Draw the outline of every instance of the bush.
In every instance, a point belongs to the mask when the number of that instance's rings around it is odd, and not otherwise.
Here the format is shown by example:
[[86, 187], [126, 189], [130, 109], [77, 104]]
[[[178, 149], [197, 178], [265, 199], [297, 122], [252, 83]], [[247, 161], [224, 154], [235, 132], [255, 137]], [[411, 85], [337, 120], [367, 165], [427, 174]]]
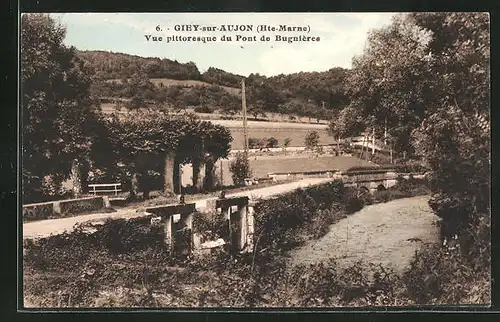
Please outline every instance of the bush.
[[345, 209], [348, 214], [351, 214], [360, 210], [366, 205], [369, 205], [373, 203], [373, 199], [370, 193], [367, 189], [363, 188], [352, 187], [347, 189], [344, 195], [343, 202]]
[[263, 139], [262, 139], [251, 137], [250, 139], [249, 137], [248, 144], [250, 149], [263, 148], [265, 144]]
[[[123, 253], [146, 249], [152, 247], [162, 247], [164, 244], [164, 234], [163, 227], [147, 225], [147, 224], [141, 225], [136, 222], [122, 219], [118, 219], [116, 220], [107, 220], [103, 227], [96, 232], [95, 236], [106, 249], [112, 253]], [[148, 222], [150, 218], [141, 218], [141, 220]]]
[[244, 153], [239, 152], [236, 155], [235, 159], [231, 162], [229, 167], [232, 174], [231, 174], [233, 181], [234, 185], [241, 185], [245, 183], [245, 179], [251, 176], [251, 171], [249, 161], [247, 157]]
[[309, 131], [306, 136], [304, 142], [305, 145], [307, 149], [314, 149], [319, 143], [319, 135], [317, 131]]
[[205, 238], [209, 240], [213, 240], [218, 238], [222, 238], [226, 240], [229, 236], [229, 224], [225, 214], [216, 212], [202, 214], [200, 213], [194, 213], [193, 232], [201, 235]]
[[213, 113], [213, 109], [208, 106], [204, 105], [205, 106], [197, 106], [194, 108], [194, 112], [199, 113]]
[[[273, 247], [277, 249], [287, 249], [296, 246], [304, 241], [304, 235], [321, 237], [321, 233], [326, 233], [328, 227], [335, 220], [341, 217], [342, 212], [340, 204], [344, 193], [343, 183], [339, 180], [320, 185], [298, 190], [281, 195], [274, 199], [265, 200], [258, 203], [255, 207], [255, 215], [254, 215], [256, 243], [260, 248]], [[300, 229], [304, 234], [298, 234]], [[316, 229], [322, 230], [320, 234]]]
[[266, 139], [266, 143], [265, 147], [268, 148], [273, 148], [278, 147], [278, 141], [276, 138], [272, 137], [271, 137]]
[[420, 179], [404, 179], [401, 177], [395, 185], [391, 187], [386, 190], [376, 191], [373, 196], [374, 200], [378, 202], [386, 202], [397, 199], [424, 195], [428, 195], [430, 192], [426, 180]]

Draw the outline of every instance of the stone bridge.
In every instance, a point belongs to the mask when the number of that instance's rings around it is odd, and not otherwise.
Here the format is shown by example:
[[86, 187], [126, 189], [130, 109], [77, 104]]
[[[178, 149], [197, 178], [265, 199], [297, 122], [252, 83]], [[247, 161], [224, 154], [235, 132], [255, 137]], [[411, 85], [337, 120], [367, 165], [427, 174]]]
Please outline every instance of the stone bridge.
[[426, 177], [421, 173], [402, 173], [398, 172], [394, 169], [381, 169], [379, 170], [363, 170], [339, 172], [333, 175], [333, 177], [337, 177], [343, 181], [345, 186], [354, 186], [363, 188], [372, 193], [376, 191], [385, 190], [393, 186], [397, 183], [397, 178], [400, 176], [406, 179], [412, 177], [417, 179]]
[[397, 171], [397, 169], [386, 169], [347, 170], [347, 171], [330, 170], [322, 171], [296, 172], [278, 173], [269, 173], [268, 177], [274, 181], [292, 180], [316, 177], [326, 177], [341, 180], [343, 181], [345, 186], [355, 186], [363, 188], [372, 193], [378, 190], [385, 190], [395, 185], [399, 176], [409, 180], [410, 177], [417, 178], [423, 178], [426, 176], [421, 173], [409, 173]]

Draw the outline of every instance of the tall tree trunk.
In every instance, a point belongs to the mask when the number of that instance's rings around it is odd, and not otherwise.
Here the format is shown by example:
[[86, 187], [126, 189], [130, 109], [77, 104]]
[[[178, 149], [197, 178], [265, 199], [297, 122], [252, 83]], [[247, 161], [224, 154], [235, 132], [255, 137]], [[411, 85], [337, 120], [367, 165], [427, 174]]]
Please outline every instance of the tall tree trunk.
[[131, 179], [130, 200], [134, 200], [136, 199], [140, 189], [139, 185], [140, 183], [140, 174], [136, 172], [134, 172]]
[[181, 194], [181, 177], [180, 164], [178, 160], [176, 160], [174, 161], [173, 172], [173, 190], [175, 194]]
[[200, 179], [201, 161], [199, 160], [193, 160], [192, 165], [193, 172], [192, 179], [193, 183], [192, 181], [193, 188], [197, 191], [201, 190], [203, 185], [201, 184], [204, 183]]
[[375, 154], [375, 131], [373, 128], [372, 137], [372, 154]]
[[165, 158], [164, 171], [164, 193], [166, 196], [170, 196], [174, 194], [174, 182], [173, 182], [175, 154], [171, 152], [166, 154]]
[[151, 179], [149, 175], [147, 170], [143, 172], [142, 172], [140, 176], [140, 188], [143, 193], [143, 199], [147, 200], [148, 198], [149, 200], [149, 196], [151, 188]]
[[215, 172], [214, 174], [215, 168], [215, 161], [212, 156], [208, 158], [207, 159], [205, 163], [205, 175], [203, 189], [206, 191], [212, 191], [214, 186], [214, 180]]
[[79, 161], [75, 158], [72, 162], [71, 167], [71, 172], [70, 176], [73, 184], [73, 197], [75, 198], [79, 198], [82, 194], [83, 193], [81, 175], [81, 168], [80, 170], [81, 165]]
[[80, 161], [80, 168], [81, 178], [80, 176], [82, 193], [88, 193], [88, 175], [90, 170], [90, 166], [88, 160], [84, 159]]

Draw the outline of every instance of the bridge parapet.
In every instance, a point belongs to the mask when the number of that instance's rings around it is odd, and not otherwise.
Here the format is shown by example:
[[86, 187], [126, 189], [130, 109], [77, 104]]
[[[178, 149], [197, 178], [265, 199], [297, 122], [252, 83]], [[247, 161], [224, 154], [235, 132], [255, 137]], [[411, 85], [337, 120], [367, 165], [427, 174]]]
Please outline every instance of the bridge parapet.
[[217, 212], [225, 214], [229, 224], [229, 229], [231, 244], [231, 246], [234, 252], [239, 252], [245, 249], [251, 249], [253, 241], [252, 234], [253, 236], [253, 213], [250, 209], [248, 196], [241, 197], [236, 197], [216, 199], [215, 206]]
[[155, 215], [161, 217], [160, 222], [163, 223], [165, 234], [165, 244], [170, 247], [171, 254], [175, 253], [177, 250], [181, 252], [191, 252], [193, 245], [193, 234], [192, 234], [194, 214], [196, 210], [194, 202], [191, 204], [183, 204], [165, 205], [145, 208], [146, 213]]

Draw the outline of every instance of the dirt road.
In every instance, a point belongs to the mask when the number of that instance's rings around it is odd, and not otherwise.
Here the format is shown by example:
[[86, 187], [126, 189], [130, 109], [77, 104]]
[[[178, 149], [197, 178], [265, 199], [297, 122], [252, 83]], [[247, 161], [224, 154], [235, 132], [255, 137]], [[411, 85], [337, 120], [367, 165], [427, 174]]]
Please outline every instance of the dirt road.
[[335, 258], [339, 265], [344, 267], [359, 261], [366, 263], [382, 264], [394, 268], [396, 272], [401, 273], [407, 268], [417, 249], [424, 243], [438, 242], [438, 229], [433, 223], [439, 219], [433, 214], [427, 203], [429, 197], [423, 196], [406, 198], [369, 206], [331, 226], [329, 233], [320, 239], [308, 242], [305, 246], [291, 252], [291, 263], [296, 264], [300, 263], [307, 264], [326, 260], [330, 258]]
[[[110, 218], [116, 219], [121, 218], [126, 218], [126, 219], [143, 216], [144, 212], [140, 209], [132, 208], [124, 208], [112, 213], [98, 213], [58, 219], [51, 219], [25, 223], [23, 225], [23, 238], [37, 238], [46, 237], [52, 234], [59, 234], [72, 229], [75, 224], [92, 221], [97, 222]], [[299, 188], [333, 180], [328, 178], [310, 178], [294, 182], [278, 185], [266, 187], [249, 191], [244, 191], [226, 195], [227, 197], [236, 196], [248, 196], [252, 199], [263, 198], [293, 190]], [[216, 199], [213, 197], [196, 201], [196, 208], [201, 212], [206, 206], [207, 200]]]

